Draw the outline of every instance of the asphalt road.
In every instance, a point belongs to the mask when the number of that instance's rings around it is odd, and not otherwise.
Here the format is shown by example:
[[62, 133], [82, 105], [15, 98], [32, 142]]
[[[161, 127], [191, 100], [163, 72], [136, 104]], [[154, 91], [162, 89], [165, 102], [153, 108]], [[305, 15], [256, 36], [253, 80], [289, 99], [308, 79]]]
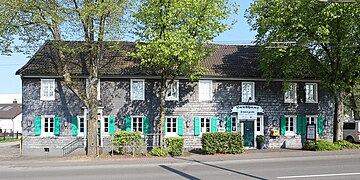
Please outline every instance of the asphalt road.
[[29, 179], [45, 180], [52, 179], [77, 179], [81, 180], [104, 179], [172, 179], [170, 180], [182, 179], [266, 179], [360, 179], [360, 150], [325, 152], [317, 152], [286, 150], [281, 150], [277, 151], [257, 151], [253, 153], [247, 153], [239, 155], [221, 155], [211, 156], [197, 155], [184, 157], [170, 158], [154, 158], [100, 159], [90, 160], [86, 159], [72, 160], [54, 158], [44, 159], [29, 159], [15, 158], [0, 161], [0, 179], [14, 179], [18, 180]]

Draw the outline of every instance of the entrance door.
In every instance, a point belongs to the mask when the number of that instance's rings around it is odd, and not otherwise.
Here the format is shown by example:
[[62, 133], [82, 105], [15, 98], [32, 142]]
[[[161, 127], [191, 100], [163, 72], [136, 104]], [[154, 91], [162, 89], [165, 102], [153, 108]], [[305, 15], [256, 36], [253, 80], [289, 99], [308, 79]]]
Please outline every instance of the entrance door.
[[254, 147], [254, 121], [245, 120], [244, 123], [244, 136], [243, 134], [244, 142], [244, 146], [250, 147]]

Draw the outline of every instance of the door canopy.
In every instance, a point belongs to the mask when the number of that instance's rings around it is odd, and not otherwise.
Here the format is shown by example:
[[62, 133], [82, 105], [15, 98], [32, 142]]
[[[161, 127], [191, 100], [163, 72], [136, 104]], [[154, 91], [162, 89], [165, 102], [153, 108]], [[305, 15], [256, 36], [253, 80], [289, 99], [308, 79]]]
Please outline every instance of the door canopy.
[[237, 113], [238, 117], [238, 119], [256, 119], [258, 113], [262, 114], [264, 113], [263, 109], [259, 106], [253, 105], [237, 105], [232, 108], [232, 113]]

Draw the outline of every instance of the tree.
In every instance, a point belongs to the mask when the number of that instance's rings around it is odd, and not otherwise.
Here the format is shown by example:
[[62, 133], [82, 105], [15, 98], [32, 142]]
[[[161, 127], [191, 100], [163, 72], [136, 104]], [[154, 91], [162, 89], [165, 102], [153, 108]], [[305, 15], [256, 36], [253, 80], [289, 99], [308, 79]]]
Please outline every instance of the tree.
[[236, 4], [230, 3], [226, 0], [179, 0], [175, 1], [171, 0], [140, 0], [140, 4], [134, 14], [135, 35], [137, 35], [142, 43], [138, 43], [133, 57], [141, 60], [142, 65], [156, 70], [161, 78], [160, 83], [160, 93], [161, 97], [158, 128], [160, 135], [160, 145], [162, 148], [163, 142], [163, 131], [166, 108], [166, 103], [165, 99], [167, 90], [173, 83], [175, 77], [180, 76], [186, 77], [191, 80], [196, 80], [204, 73], [205, 69], [200, 67], [200, 61], [205, 59], [214, 49], [208, 45], [217, 35], [229, 29], [231, 25], [224, 22], [233, 13], [237, 11]]
[[[25, 52], [30, 47], [36, 47], [46, 39], [52, 39], [52, 46], [56, 47], [54, 58], [59, 68], [59, 75], [62, 75], [67, 86], [82, 100], [89, 111], [87, 154], [89, 156], [94, 156], [98, 154], [97, 149], [97, 121], [98, 117], [97, 113], [98, 109], [97, 91], [99, 63], [103, 57], [105, 48], [109, 49], [110, 47], [105, 47], [103, 41], [108, 40], [117, 40], [122, 37], [123, 27], [123, 16], [128, 2], [125, 0], [3, 0], [0, 6], [0, 12], [2, 15], [0, 18], [0, 43], [2, 47], [2, 51], [7, 53], [18, 50]], [[84, 88], [79, 87], [78, 81], [74, 79], [69, 66], [67, 55], [75, 55], [79, 58], [81, 53], [83, 57], [85, 70], [89, 83], [90, 88], [89, 97], [87, 97]], [[82, 42], [78, 48], [67, 46], [66, 40], [81, 40]], [[15, 42], [17, 38], [22, 43], [19, 47]], [[112, 48], [119, 47], [115, 44]]]
[[255, 0], [247, 11], [246, 17], [252, 29], [257, 31], [256, 39], [256, 43], [264, 47], [270, 47], [273, 42], [297, 42], [281, 48], [264, 48], [261, 50], [261, 68], [265, 76], [269, 78], [280, 77], [287, 79], [310, 77], [320, 79], [323, 86], [327, 87], [332, 93], [335, 100], [334, 133], [334, 141], [343, 140], [342, 134], [344, 115], [344, 101], [346, 94], [354, 89], [358, 80], [360, 72], [360, 61], [359, 57], [360, 49], [360, 31], [359, 26], [360, 14], [360, 8], [359, 3], [333, 3], [305, 0], [279, 0], [275, 1], [269, 0]]

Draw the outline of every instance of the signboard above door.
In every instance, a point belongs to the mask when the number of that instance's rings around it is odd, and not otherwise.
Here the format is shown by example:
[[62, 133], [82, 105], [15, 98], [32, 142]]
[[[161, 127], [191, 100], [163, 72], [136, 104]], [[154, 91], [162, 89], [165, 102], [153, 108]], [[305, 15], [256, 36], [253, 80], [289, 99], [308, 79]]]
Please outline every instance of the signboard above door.
[[233, 107], [232, 112], [235, 113], [233, 112], [237, 113], [238, 117], [238, 119], [256, 119], [258, 113], [263, 113], [263, 109], [259, 106], [253, 105], [238, 105]]

